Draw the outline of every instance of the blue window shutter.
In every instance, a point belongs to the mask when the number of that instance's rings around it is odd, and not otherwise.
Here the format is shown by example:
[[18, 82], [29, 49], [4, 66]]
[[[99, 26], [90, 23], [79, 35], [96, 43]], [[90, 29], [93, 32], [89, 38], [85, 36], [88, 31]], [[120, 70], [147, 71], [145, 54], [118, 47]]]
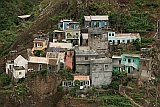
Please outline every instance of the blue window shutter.
[[95, 20], [94, 24], [95, 26], [97, 22]]
[[107, 22], [104, 22], [104, 25], [107, 25]]
[[99, 22], [99, 28], [102, 28], [102, 22]]
[[74, 29], [76, 29], [77, 24], [74, 24]]

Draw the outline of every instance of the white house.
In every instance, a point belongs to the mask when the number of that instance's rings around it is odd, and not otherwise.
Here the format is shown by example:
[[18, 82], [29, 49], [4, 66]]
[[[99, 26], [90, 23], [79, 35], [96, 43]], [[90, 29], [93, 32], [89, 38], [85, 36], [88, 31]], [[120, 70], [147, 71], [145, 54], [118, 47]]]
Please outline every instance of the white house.
[[6, 74], [9, 74], [9, 72], [12, 72], [14, 63], [13, 64], [13, 60], [7, 60], [6, 65]]
[[14, 66], [13, 69], [13, 77], [16, 79], [25, 78], [25, 68], [22, 66]]
[[28, 60], [27, 60], [20, 55], [14, 60], [14, 66], [23, 66], [24, 67], [26, 72], [27, 72], [28, 66]]

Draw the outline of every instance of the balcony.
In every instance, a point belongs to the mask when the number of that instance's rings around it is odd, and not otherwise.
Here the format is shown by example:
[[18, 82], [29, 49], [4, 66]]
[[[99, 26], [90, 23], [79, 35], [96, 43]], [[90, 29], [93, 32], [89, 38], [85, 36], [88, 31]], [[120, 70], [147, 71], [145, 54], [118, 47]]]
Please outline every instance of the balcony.
[[79, 35], [75, 35], [67, 34], [67, 39], [78, 39], [79, 37]]
[[123, 64], [126, 66], [131, 66], [135, 68], [136, 69], [138, 69], [138, 66], [136, 64], [132, 63], [129, 63], [127, 62]]

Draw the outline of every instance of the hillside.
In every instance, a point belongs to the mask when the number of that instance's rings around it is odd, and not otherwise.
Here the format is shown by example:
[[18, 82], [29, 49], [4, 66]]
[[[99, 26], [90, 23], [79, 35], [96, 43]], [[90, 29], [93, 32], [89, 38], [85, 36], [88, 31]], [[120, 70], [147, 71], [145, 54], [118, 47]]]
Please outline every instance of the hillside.
[[[27, 58], [26, 49], [33, 47], [33, 40], [35, 35], [42, 31], [43, 33], [51, 32], [57, 28], [57, 22], [61, 19], [66, 18], [81, 22], [81, 27], [83, 27], [83, 20], [84, 22], [83, 15], [109, 15], [110, 25], [112, 26], [112, 30], [114, 30], [117, 32], [139, 32], [142, 37], [148, 38], [152, 38], [156, 35], [157, 25], [157, 20], [160, 20], [160, 0], [102, 0], [46, 0], [4, 0], [0, 4], [1, 7], [0, 10], [2, 14], [0, 14], [0, 23], [2, 23], [2, 27], [0, 29], [0, 72], [5, 71], [1, 69], [5, 68], [5, 62], [8, 57], [9, 59], [9, 52], [14, 50], [18, 50], [17, 54], [21, 54]], [[73, 103], [78, 106], [81, 103], [85, 103], [81, 105], [92, 106], [96, 104], [99, 105], [99, 103], [93, 102], [93, 104], [85, 99], [85, 101], [81, 100], [80, 102], [73, 98]], [[32, 16], [28, 21], [20, 22], [17, 17], [19, 15], [24, 15], [26, 14], [31, 14]], [[64, 107], [66, 102], [70, 103], [70, 99], [61, 98], [63, 99], [57, 99], [63, 103], [58, 105], [58, 107]], [[44, 106], [52, 106], [52, 97], [44, 100]], [[153, 44], [158, 45], [155, 47], [160, 47], [158, 39]], [[131, 94], [136, 99], [139, 93], [134, 96], [133, 93], [127, 93]], [[155, 57], [152, 58], [157, 58], [157, 55], [158, 54], [154, 53]], [[140, 89], [130, 90], [135, 92]], [[160, 74], [158, 71], [154, 74], [158, 75]], [[143, 102], [136, 102], [139, 103], [143, 106]], [[144, 98], [146, 98], [141, 93], [140, 95]], [[146, 103], [145, 99], [137, 99], [142, 100]], [[154, 98], [155, 91], [152, 93]], [[159, 63], [156, 59], [155, 63]], [[7, 96], [3, 95], [4, 100], [4, 97], [9, 97]], [[57, 101], [53, 103], [58, 103]], [[88, 101], [90, 103], [87, 105]], [[116, 98], [119, 99], [119, 96]], [[40, 106], [43, 107], [43, 105]], [[58, 104], [53, 104], [56, 105]]]

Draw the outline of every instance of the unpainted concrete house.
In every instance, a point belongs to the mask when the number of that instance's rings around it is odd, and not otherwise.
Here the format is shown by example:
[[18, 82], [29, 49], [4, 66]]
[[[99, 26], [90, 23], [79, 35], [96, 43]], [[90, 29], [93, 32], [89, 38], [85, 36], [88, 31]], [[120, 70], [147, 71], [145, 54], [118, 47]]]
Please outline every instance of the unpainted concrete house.
[[98, 59], [91, 59], [90, 64], [90, 75], [93, 87], [94, 86], [98, 86], [107, 85], [111, 83], [112, 77], [112, 59], [108, 58], [102, 58]]
[[108, 54], [108, 47], [107, 34], [103, 33], [105, 34], [94, 35], [90, 35], [89, 38], [89, 47], [92, 49], [97, 51], [100, 57], [105, 57], [106, 55], [107, 52]]
[[77, 72], [81, 74], [85, 74], [89, 75], [90, 73], [90, 60], [92, 59], [96, 59], [98, 57], [98, 53], [96, 51], [92, 50], [76, 50], [76, 72]]

